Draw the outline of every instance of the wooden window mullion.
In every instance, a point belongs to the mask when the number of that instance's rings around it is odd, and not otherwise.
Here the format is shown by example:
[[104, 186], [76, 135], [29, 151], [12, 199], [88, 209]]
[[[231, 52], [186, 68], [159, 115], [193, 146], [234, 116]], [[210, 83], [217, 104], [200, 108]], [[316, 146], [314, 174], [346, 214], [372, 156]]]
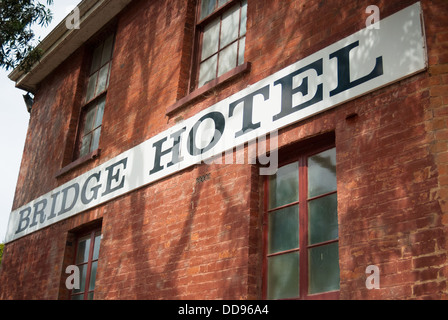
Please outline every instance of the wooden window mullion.
[[300, 255], [299, 272], [300, 288], [299, 292], [300, 292], [299, 300], [305, 298], [308, 292], [308, 267], [307, 240], [308, 234], [307, 203], [306, 199], [307, 193], [307, 167], [306, 158], [302, 156], [299, 159], [299, 231]]

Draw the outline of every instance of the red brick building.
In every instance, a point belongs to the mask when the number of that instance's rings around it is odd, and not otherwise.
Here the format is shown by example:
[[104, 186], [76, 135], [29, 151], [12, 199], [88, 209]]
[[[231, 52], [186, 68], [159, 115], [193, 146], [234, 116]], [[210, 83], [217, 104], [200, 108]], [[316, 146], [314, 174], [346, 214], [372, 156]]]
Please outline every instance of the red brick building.
[[[45, 56], [28, 74], [17, 69], [9, 76], [19, 87], [35, 95], [0, 274], [0, 299], [240, 299], [326, 298], [335, 299], [447, 299], [448, 259], [448, 3], [444, 0], [363, 1], [189, 0], [174, 1], [118, 0], [83, 0], [79, 6], [81, 21], [79, 30], [64, 21], [40, 44]], [[251, 160], [249, 140], [277, 131], [277, 146], [265, 155], [278, 156], [278, 170], [275, 175], [260, 174], [266, 163]], [[232, 148], [244, 144], [245, 163], [198, 163], [197, 159], [219, 154], [227, 148], [212, 150], [226, 140]], [[78, 265], [82, 282], [81, 289], [67, 290], [67, 266]], [[365, 10], [371, 4], [380, 9], [380, 26], [367, 23], [374, 16]], [[367, 267], [376, 265], [380, 277], [371, 280]], [[205, 128], [212, 128], [221, 135], [204, 137]], [[370, 284], [379, 284], [379, 288], [368, 288]], [[275, 143], [271, 133], [269, 146]]]

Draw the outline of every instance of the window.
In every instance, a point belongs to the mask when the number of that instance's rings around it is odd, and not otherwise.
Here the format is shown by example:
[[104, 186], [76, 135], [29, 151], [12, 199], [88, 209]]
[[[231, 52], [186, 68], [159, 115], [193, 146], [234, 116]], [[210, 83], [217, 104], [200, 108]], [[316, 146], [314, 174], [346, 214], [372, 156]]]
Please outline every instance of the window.
[[326, 148], [303, 153], [288, 160], [278, 171], [276, 175], [270, 177], [266, 180], [265, 223], [265, 233], [266, 237], [264, 266], [265, 270], [264, 285], [264, 296], [268, 299], [290, 299], [337, 298], [339, 291], [339, 259], [336, 172], [336, 150], [333, 145], [327, 145]]
[[95, 47], [89, 72], [88, 82], [85, 97], [85, 105], [81, 112], [81, 117], [78, 132], [78, 140], [77, 147], [75, 151], [75, 158], [81, 158], [98, 149], [102, 126], [102, 123], [106, 98], [106, 93], [109, 83], [112, 61], [114, 42], [114, 34], [108, 36], [105, 40]]
[[200, 88], [210, 81], [243, 64], [244, 62], [245, 44], [247, 13], [247, 0], [242, 1], [228, 0], [201, 0], [199, 3], [197, 24], [199, 49], [197, 51], [197, 59], [193, 82], [195, 88]]
[[88, 234], [78, 238], [77, 241], [74, 264], [80, 269], [80, 289], [74, 289], [71, 293], [71, 300], [93, 300], [94, 296], [95, 285], [101, 239], [101, 230], [97, 230], [89, 233]]

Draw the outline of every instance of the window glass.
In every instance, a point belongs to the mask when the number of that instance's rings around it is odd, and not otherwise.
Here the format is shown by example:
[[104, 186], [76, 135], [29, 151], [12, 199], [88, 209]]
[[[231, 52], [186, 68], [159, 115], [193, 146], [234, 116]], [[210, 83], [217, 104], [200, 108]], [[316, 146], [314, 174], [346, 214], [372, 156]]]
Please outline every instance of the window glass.
[[216, 0], [202, 0], [201, 7], [201, 19], [205, 18], [206, 17], [212, 13], [214, 11], [216, 3]]
[[268, 253], [271, 254], [292, 249], [299, 248], [299, 209], [297, 205], [272, 212], [269, 215], [269, 234]]
[[95, 130], [94, 130], [92, 138], [92, 143], [89, 152], [92, 152], [99, 148], [99, 143], [101, 131], [101, 127], [100, 127]]
[[102, 64], [101, 61], [103, 48], [103, 44], [102, 44], [98, 46], [94, 49], [92, 63], [90, 73], [91, 74], [95, 72], [100, 68]]
[[95, 95], [96, 97], [106, 89], [107, 80], [108, 78], [109, 66], [108, 64], [106, 65], [100, 69], [99, 74], [96, 92]]
[[309, 216], [308, 220], [309, 224], [309, 228], [308, 232], [309, 238], [309, 244], [314, 244], [336, 239], [338, 238], [338, 228], [337, 205], [337, 194], [333, 194], [325, 197], [316, 199], [309, 202]]
[[218, 0], [218, 7], [221, 7], [225, 4], [231, 1], [232, 0]]
[[268, 278], [267, 299], [285, 299], [299, 296], [299, 252], [294, 252], [292, 253], [275, 256], [268, 258]]
[[309, 158], [308, 169], [308, 192], [310, 198], [334, 191], [336, 190], [336, 149], [331, 149], [318, 154]]
[[217, 65], [217, 55], [215, 55], [201, 64], [200, 71], [199, 85], [200, 87], [207, 83], [215, 78]]
[[85, 105], [81, 113], [80, 124], [80, 129], [78, 133], [77, 147], [73, 158], [80, 158], [98, 149], [99, 145], [100, 136], [106, 98], [104, 94], [109, 85], [111, 69], [112, 65], [111, 61], [113, 53], [114, 41], [114, 34], [111, 34], [99, 45], [94, 49], [92, 59], [91, 70], [91, 74], [88, 80], [85, 98]]
[[95, 285], [97, 270], [98, 262], [96, 261], [92, 263], [91, 268], [90, 280], [89, 287], [89, 291], [93, 291], [95, 287]]
[[240, 36], [244, 36], [246, 34], [247, 22], [247, 0], [244, 0], [242, 4], [241, 17], [240, 34]]
[[291, 298], [302, 299], [327, 297], [332, 298], [338, 296], [340, 277], [339, 265], [338, 210], [336, 183], [336, 149], [332, 148], [317, 154], [307, 149], [289, 159], [290, 163], [279, 168], [276, 175], [266, 178], [267, 196], [265, 217], [267, 237], [265, 245], [267, 273], [264, 283], [267, 299], [282, 299]]
[[238, 65], [242, 65], [244, 62], [245, 46], [245, 42], [246, 38], [244, 36], [239, 42], [238, 60]]
[[79, 300], [83, 300], [84, 298], [82, 294], [78, 294], [80, 295], [72, 295], [71, 300], [75, 300], [73, 301]]
[[111, 34], [105, 41], [95, 48], [93, 54], [90, 75], [87, 87], [86, 96], [85, 101], [88, 102], [99, 95], [106, 90], [109, 82], [111, 63], [110, 62], [112, 58], [114, 39], [114, 34]]
[[228, 11], [223, 15], [222, 22], [222, 26], [220, 42], [220, 48], [223, 48], [238, 38], [240, 13], [240, 4], [234, 6]]
[[96, 108], [92, 108], [90, 109], [89, 109], [86, 115], [86, 118], [84, 128], [84, 133], [88, 133], [92, 131], [93, 127], [93, 124], [95, 120], [96, 112]]
[[111, 60], [112, 56], [114, 40], [114, 35], [112, 34], [105, 40], [102, 54], [101, 65], [102, 66]]
[[80, 288], [71, 290], [71, 300], [78, 300], [93, 299], [98, 266], [98, 262], [101, 240], [101, 231], [93, 231], [88, 235], [78, 239], [77, 252], [75, 262], [80, 271]]
[[89, 80], [87, 88], [86, 98], [86, 102], [91, 100], [93, 99], [95, 95], [95, 91], [98, 78], [98, 73], [96, 73], [90, 77]]
[[299, 182], [298, 162], [293, 163], [279, 168], [276, 174], [270, 177], [270, 190], [269, 207], [270, 209], [278, 207], [294, 202], [298, 201], [299, 197]]
[[238, 45], [236, 42], [226, 48], [220, 53], [219, 62], [219, 67], [218, 76], [220, 76], [225, 73], [233, 69], [237, 64], [237, 57]]
[[95, 121], [93, 128], [96, 128], [102, 125], [102, 123], [104, 112], [106, 97], [101, 98], [98, 103], [96, 110], [97, 109]]
[[87, 134], [89, 135], [84, 136], [82, 140], [80, 151], [80, 157], [84, 156], [90, 153], [90, 149], [92, 138], [92, 134]]
[[99, 254], [101, 241], [101, 235], [97, 235], [95, 238], [94, 249], [93, 256], [93, 260], [97, 260], [99, 258]]
[[73, 289], [73, 292], [71, 293], [81, 293], [85, 291], [85, 286], [87, 274], [88, 265], [87, 264], [83, 264], [83, 265], [78, 266], [80, 273], [80, 289]]
[[[233, 1], [234, 5], [227, 8], [217, 17], [212, 21], [207, 21], [197, 29], [202, 30], [202, 37], [200, 53], [199, 72], [197, 83], [199, 88], [209, 81], [230, 71], [239, 65], [244, 64], [245, 40], [247, 17], [247, 1]], [[213, 11], [231, 1], [219, 1], [218, 5], [216, 1], [207, 1], [203, 0], [201, 4], [201, 13], [206, 16], [210, 15]], [[210, 57], [214, 58], [209, 62]], [[218, 58], [213, 56], [218, 54]]]
[[112, 67], [112, 63], [109, 63], [109, 70], [107, 79], [106, 88], [110, 87], [109, 86], [111, 73]]
[[90, 243], [90, 238], [83, 238], [85, 239], [81, 239], [78, 243], [77, 254], [76, 263], [78, 264], [87, 262], [89, 257]]
[[218, 19], [217, 19], [206, 26], [204, 32], [203, 37], [202, 56], [202, 60], [203, 60], [209, 57], [214, 54], [218, 51], [219, 39], [220, 24], [220, 20]]
[[340, 276], [339, 267], [338, 243], [332, 243], [332, 244], [316, 247], [309, 250], [309, 293], [312, 294], [331, 291], [339, 289]]

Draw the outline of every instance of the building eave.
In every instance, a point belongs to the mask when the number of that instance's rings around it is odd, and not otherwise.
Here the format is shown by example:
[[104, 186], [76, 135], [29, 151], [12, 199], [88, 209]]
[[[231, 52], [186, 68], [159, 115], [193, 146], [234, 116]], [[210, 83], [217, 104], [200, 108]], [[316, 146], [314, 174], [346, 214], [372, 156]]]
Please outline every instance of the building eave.
[[79, 48], [127, 6], [133, 0], [83, 0], [78, 6], [80, 13], [80, 29], [69, 29], [66, 25], [66, 21], [69, 15], [54, 28], [42, 41], [37, 47], [42, 50], [43, 54], [39, 62], [34, 65], [29, 72], [25, 73], [19, 67], [15, 69], [10, 73], [9, 78], [16, 83], [16, 87], [30, 92], [34, 92], [40, 82], [54, 70], [74, 52]]

